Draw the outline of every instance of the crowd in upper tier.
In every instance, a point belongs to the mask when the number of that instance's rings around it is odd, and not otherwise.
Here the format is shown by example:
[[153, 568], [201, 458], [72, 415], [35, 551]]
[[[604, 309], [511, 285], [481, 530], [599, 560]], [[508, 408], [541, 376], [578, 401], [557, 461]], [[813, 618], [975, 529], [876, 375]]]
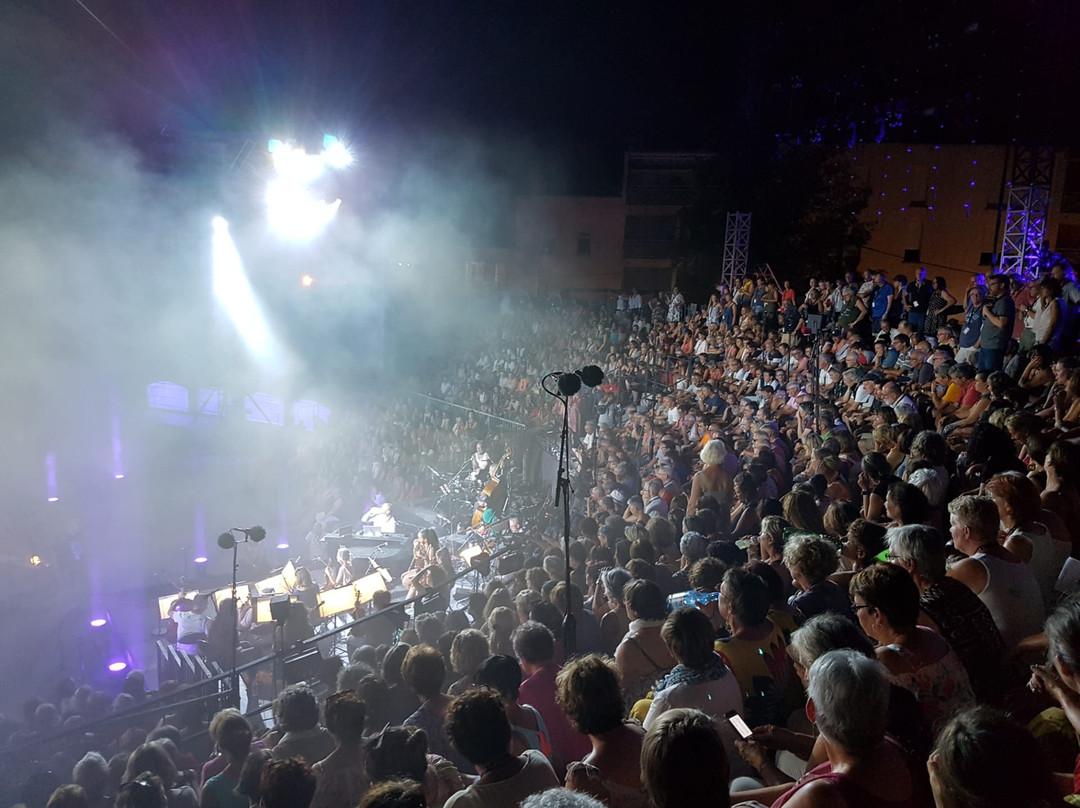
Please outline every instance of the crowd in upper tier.
[[[573, 540], [563, 549], [560, 525], [526, 524], [522, 569], [495, 575], [463, 605], [398, 626], [390, 619], [361, 624], [353, 631], [351, 665], [281, 693], [269, 728], [233, 712], [161, 711], [35, 754], [41, 770], [20, 795], [27, 808], [74, 806], [246, 808], [251, 804], [351, 808], [355, 806], [713, 806], [752, 802], [780, 806], [1040, 806], [1078, 798], [1080, 773], [1080, 574], [1080, 371], [1075, 344], [1080, 289], [1061, 263], [1034, 281], [974, 276], [968, 289], [950, 291], [944, 282], [869, 274], [799, 290], [754, 277], [693, 307], [676, 291], [645, 302], [635, 292], [604, 307], [533, 303], [477, 329], [477, 352], [429, 380], [432, 396], [487, 414], [546, 425], [562, 416], [537, 386], [539, 370], [601, 365], [605, 383], [570, 400], [574, 492]], [[13, 736], [19, 744], [86, 715], [75, 690], [54, 703], [33, 703]], [[470, 442], [479, 434], [415, 405], [409, 415]], [[425, 464], [387, 432], [394, 469]], [[571, 648], [562, 630], [568, 611], [577, 622]]]

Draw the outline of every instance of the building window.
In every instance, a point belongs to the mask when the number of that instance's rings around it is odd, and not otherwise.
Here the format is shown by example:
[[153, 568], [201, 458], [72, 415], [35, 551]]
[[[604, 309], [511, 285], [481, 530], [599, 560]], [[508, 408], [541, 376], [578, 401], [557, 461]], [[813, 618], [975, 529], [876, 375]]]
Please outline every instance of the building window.
[[468, 262], [467, 269], [468, 281], [473, 284], [479, 285], [484, 281], [485, 265], [483, 262]]
[[543, 241], [541, 247], [541, 254], [548, 255], [553, 255], [555, 252], [555, 238], [548, 238]]
[[905, 249], [902, 261], [905, 263], [920, 263], [920, 249]]
[[591, 238], [589, 233], [579, 233], [577, 241], [577, 255], [582, 256], [586, 256], [591, 255]]

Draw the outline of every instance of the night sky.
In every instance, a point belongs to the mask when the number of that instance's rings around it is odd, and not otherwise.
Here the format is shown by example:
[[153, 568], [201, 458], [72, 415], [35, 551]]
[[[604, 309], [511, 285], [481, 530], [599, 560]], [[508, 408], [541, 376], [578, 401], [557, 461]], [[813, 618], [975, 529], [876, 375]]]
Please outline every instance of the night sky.
[[49, 81], [71, 73], [82, 95], [93, 95], [92, 113], [141, 144], [164, 131], [175, 134], [246, 133], [258, 139], [282, 133], [304, 138], [338, 130], [363, 143], [392, 143], [446, 135], [465, 137], [496, 154], [509, 146], [559, 163], [564, 168], [550, 177], [548, 191], [616, 192], [624, 148], [722, 149], [741, 140], [789, 137], [799, 140], [934, 140], [958, 142], [1045, 139], [1059, 143], [1075, 138], [1076, 49], [1069, 44], [1080, 23], [1079, 4], [1053, 0], [1018, 2], [887, 0], [870, 4], [824, 0], [815, 4], [700, 2], [665, 4], [635, 0], [621, 3], [373, 2], [350, 0], [13, 0], [40, 23], [41, 40], [27, 39], [23, 53]]

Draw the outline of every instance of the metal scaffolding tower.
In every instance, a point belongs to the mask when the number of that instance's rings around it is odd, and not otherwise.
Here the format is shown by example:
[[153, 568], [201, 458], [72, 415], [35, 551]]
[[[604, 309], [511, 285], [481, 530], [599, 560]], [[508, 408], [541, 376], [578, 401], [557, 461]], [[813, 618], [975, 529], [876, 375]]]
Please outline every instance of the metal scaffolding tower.
[[1045, 236], [1050, 205], [1054, 160], [1054, 152], [1052, 148], [1019, 146], [1014, 150], [1012, 179], [1007, 188], [1007, 201], [999, 266], [1000, 272], [1028, 277], [1037, 274]]
[[749, 253], [752, 213], [732, 212], [727, 213], [722, 264], [722, 283], [732, 292], [747, 272]]

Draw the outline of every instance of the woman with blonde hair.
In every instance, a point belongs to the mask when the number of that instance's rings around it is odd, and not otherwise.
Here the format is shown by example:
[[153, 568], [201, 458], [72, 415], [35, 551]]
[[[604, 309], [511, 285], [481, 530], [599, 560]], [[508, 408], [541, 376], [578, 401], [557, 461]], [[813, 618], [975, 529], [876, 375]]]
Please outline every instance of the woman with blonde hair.
[[[730, 512], [732, 501], [732, 478], [723, 465], [728, 453], [722, 441], [714, 438], [707, 443], [701, 451], [700, 459], [704, 467], [693, 476], [690, 494], [686, 510], [687, 514], [693, 514], [701, 497], [707, 494], [715, 498], [720, 504], [720, 514], [726, 514]], [[727, 530], [727, 524], [721, 526], [722, 532]]]
[[467, 629], [457, 633], [452, 642], [450, 656], [451, 669], [461, 677], [448, 688], [447, 693], [451, 696], [460, 695], [469, 689], [475, 686], [474, 676], [477, 669], [489, 655], [489, 646], [487, 637], [480, 631], [475, 629]]
[[506, 606], [498, 606], [491, 612], [485, 624], [485, 632], [488, 638], [489, 652], [493, 654], [504, 654], [513, 655], [513, 648], [511, 636], [518, 625], [517, 615], [514, 610]]

